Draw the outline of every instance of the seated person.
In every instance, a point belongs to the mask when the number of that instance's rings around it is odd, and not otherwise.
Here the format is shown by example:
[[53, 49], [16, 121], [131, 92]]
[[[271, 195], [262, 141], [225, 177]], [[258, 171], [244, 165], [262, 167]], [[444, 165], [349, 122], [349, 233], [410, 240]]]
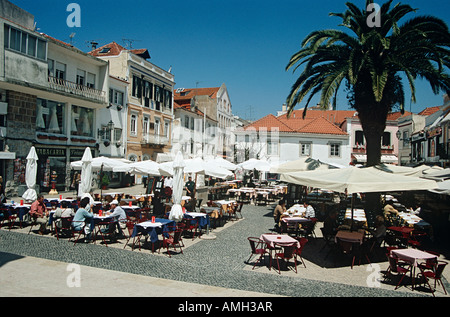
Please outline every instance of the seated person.
[[303, 204], [306, 210], [305, 213], [305, 217], [308, 218], [315, 218], [315, 211], [313, 207], [306, 201], [305, 200], [304, 204]]
[[42, 235], [44, 234], [47, 226], [48, 222], [49, 213], [45, 204], [44, 203], [44, 196], [42, 195], [38, 195], [37, 200], [31, 204], [30, 210], [29, 213], [30, 216], [35, 218], [37, 223], [40, 224], [39, 234]]
[[275, 223], [275, 229], [278, 231], [280, 228], [280, 221], [281, 217], [286, 210], [286, 203], [284, 199], [281, 199], [278, 204], [275, 208], [273, 214], [274, 219]]
[[127, 216], [124, 210], [120, 207], [118, 201], [114, 200], [110, 202], [110, 208], [111, 206], [110, 212], [111, 212], [110, 216], [111, 216], [117, 220], [117, 222], [113, 224], [110, 225], [110, 232], [114, 231], [116, 227], [118, 228], [120, 233], [122, 233], [122, 229], [126, 229], [126, 224]]
[[394, 215], [398, 215], [398, 212], [391, 204], [387, 203], [386, 204], [383, 210], [384, 211], [384, 215], [385, 217], [387, 216]]
[[55, 220], [55, 225], [59, 228], [63, 227], [62, 226], [62, 219], [60, 218], [67, 218], [72, 217], [76, 214], [72, 208], [69, 208], [69, 202], [67, 201], [61, 201], [60, 207], [56, 209], [54, 214], [53, 217]]
[[193, 192], [191, 195], [191, 199], [190, 199], [186, 202], [184, 206], [188, 212], [195, 212], [196, 205], [197, 201], [196, 200], [195, 195]]
[[85, 227], [84, 231], [86, 235], [90, 235], [91, 231], [89, 225], [84, 225], [84, 224], [87, 220], [90, 221], [94, 216], [93, 211], [92, 213], [90, 202], [90, 197], [86, 197], [80, 200], [80, 207], [75, 214], [74, 218], [73, 219], [72, 226], [74, 230], [78, 231], [82, 230], [83, 226]]

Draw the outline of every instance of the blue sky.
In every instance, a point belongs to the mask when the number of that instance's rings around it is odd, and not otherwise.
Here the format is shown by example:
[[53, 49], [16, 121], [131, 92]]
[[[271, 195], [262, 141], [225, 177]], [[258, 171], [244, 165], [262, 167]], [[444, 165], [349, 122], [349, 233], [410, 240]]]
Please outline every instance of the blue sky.
[[[234, 113], [246, 119], [255, 119], [280, 110], [299, 72], [284, 71], [289, 59], [300, 47], [301, 42], [312, 30], [338, 28], [339, 18], [329, 16], [329, 12], [342, 12], [346, 9], [344, 0], [275, 0], [132, 0], [128, 1], [104, 0], [9, 0], [14, 4], [34, 14], [38, 30], [68, 43], [70, 33], [75, 33], [73, 45], [87, 53], [90, 49], [89, 41], [96, 41], [100, 46], [114, 41], [126, 47], [126, 39], [132, 39], [133, 48], [148, 48], [152, 63], [167, 70], [171, 67], [175, 78], [176, 88], [215, 87], [225, 83], [228, 89]], [[450, 25], [448, 14], [450, 7], [450, 1], [424, 0], [400, 1], [418, 9], [417, 15], [432, 15], [440, 18]], [[426, 107], [442, 105], [442, 94], [434, 95], [428, 85], [417, 81], [417, 104], [406, 105], [406, 109], [417, 113]], [[81, 27], [69, 27], [66, 22], [68, 16], [67, 7], [72, 2], [79, 4], [81, 11]], [[349, 107], [344, 93], [338, 97], [338, 110], [345, 110]], [[363, 6], [366, 0], [352, 0], [356, 4]], [[411, 98], [408, 90], [406, 99]]]

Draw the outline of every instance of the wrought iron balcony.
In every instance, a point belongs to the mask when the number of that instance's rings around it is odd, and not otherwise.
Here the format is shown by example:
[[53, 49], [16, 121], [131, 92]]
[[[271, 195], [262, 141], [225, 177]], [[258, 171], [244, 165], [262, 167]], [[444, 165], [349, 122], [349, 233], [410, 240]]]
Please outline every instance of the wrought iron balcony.
[[86, 86], [82, 85], [62, 79], [50, 76], [48, 78], [49, 86], [50, 88], [58, 91], [67, 93], [86, 98], [102, 103], [106, 102], [106, 94], [104, 91], [96, 89]]

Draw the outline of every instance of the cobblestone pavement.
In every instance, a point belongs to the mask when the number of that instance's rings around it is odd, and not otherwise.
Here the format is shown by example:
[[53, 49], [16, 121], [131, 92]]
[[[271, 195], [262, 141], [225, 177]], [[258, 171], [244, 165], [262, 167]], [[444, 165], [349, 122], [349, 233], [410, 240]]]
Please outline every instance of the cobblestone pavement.
[[[273, 206], [262, 206], [244, 205], [242, 212], [244, 218], [212, 231], [215, 239], [197, 238], [193, 241], [185, 239], [186, 243], [183, 253], [176, 253], [169, 257], [164, 252], [152, 254], [149, 250], [132, 250], [128, 247], [123, 249], [125, 239], [107, 247], [100, 244], [78, 244], [74, 246], [65, 239], [58, 240], [51, 235], [41, 236], [34, 233], [28, 234], [28, 228], [8, 230], [5, 226], [0, 231], [0, 266], [16, 256], [27, 256], [69, 263], [75, 263], [85, 266], [170, 280], [265, 294], [300, 297], [305, 296], [332, 297], [336, 296], [345, 297], [387, 297], [432, 296], [427, 290], [411, 292], [410, 287], [402, 287], [396, 290], [394, 284], [381, 282], [377, 271], [385, 271], [388, 265], [386, 261], [377, 262], [370, 265], [365, 262], [350, 269], [350, 259], [337, 255], [323, 247], [323, 242], [320, 237], [311, 239], [303, 251], [306, 267], [299, 263], [297, 275], [291, 268], [282, 270], [281, 274], [262, 265], [257, 265], [253, 271], [252, 266], [246, 262], [250, 254], [250, 247], [246, 237], [253, 236], [257, 237], [273, 228], [273, 220], [271, 213]], [[444, 296], [442, 289], [438, 289], [435, 296]], [[100, 292], [102, 285], [98, 285]]]

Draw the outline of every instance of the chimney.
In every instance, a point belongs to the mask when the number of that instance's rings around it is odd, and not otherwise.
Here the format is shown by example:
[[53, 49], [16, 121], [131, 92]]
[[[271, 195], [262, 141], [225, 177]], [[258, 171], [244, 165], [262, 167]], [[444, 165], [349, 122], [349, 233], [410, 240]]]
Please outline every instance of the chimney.
[[286, 112], [287, 108], [286, 110], [286, 104], [283, 104], [282, 107], [282, 112]]
[[92, 50], [95, 50], [97, 48], [98, 42], [92, 41], [90, 43], [92, 47]]

